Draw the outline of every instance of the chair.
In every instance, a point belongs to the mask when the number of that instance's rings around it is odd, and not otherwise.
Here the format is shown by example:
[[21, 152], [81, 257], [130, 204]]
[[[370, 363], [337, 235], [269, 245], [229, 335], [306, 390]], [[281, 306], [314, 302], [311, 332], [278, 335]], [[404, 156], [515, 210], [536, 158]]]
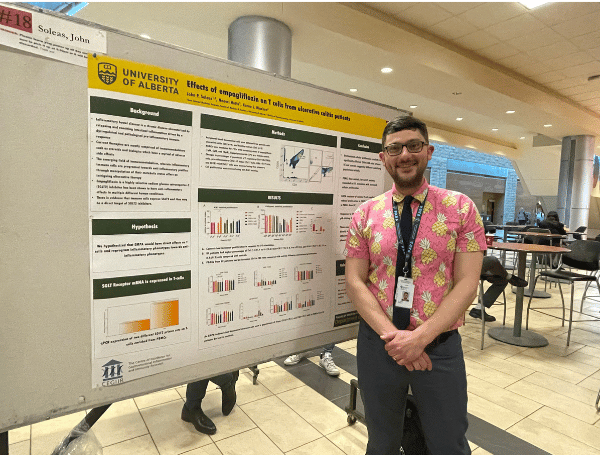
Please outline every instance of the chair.
[[483, 220], [484, 230], [486, 234], [492, 234], [496, 233], [496, 228], [494, 224], [490, 221], [487, 221]]
[[[600, 269], [600, 243], [592, 240], [577, 240], [570, 245], [571, 252], [563, 255], [559, 267], [554, 270], [545, 270], [536, 276], [534, 282], [534, 289], [540, 276], [556, 279], [557, 281], [561, 296], [563, 313], [562, 320], [562, 325], [564, 328], [565, 316], [565, 310], [564, 297], [561, 285], [561, 281], [569, 282], [571, 286], [571, 293], [567, 342], [568, 347], [570, 343], [570, 337], [573, 319], [574, 289], [575, 282], [583, 282], [588, 283], [595, 282], [600, 292], [600, 283], [597, 278], [596, 274]], [[591, 273], [583, 274], [565, 270], [564, 266], [587, 271]], [[528, 329], [529, 312], [533, 293], [529, 299], [527, 307], [526, 329]], [[541, 312], [549, 316], [558, 318], [558, 317], [538, 310], [545, 309], [551, 309], [557, 307], [539, 307], [532, 310]], [[583, 301], [585, 300], [588, 286], [586, 285], [582, 299], [579, 313], [583, 313]], [[598, 317], [590, 316], [595, 318], [586, 321], [599, 321]]]
[[[489, 276], [482, 274], [480, 277], [479, 290], [478, 301], [481, 308], [481, 318], [482, 322], [481, 327], [481, 351], [484, 347], [485, 335], [485, 328], [486, 320], [485, 322], [486, 309], [483, 303], [483, 299], [484, 291], [483, 284]], [[502, 291], [503, 299], [504, 303], [502, 304], [504, 308], [503, 311], [503, 325], [505, 325], [506, 317], [506, 307], [507, 309], [505, 290]]]
[[579, 226], [572, 234], [574, 240], [583, 240], [583, 236], [587, 228], [587, 226]]

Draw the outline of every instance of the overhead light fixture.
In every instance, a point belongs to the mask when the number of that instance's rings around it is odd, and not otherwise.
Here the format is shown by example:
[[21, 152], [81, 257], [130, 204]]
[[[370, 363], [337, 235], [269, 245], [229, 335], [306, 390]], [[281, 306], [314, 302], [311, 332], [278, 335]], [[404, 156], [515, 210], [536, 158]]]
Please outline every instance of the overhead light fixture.
[[348, 90], [351, 92], [357, 92], [357, 89], [356, 88], [352, 88]]
[[510, 110], [506, 111], [506, 114], [511, 114], [515, 113], [515, 110]]
[[414, 109], [415, 109], [419, 106], [415, 105], [410, 105], [409, 108]]
[[390, 73], [394, 70], [393, 69], [389, 67], [385, 67], [381, 69], [381, 72], [385, 74]]
[[528, 0], [524, 1], [518, 2], [530, 10], [543, 5], [552, 2], [537, 0]]
[[140, 34], [140, 37], [147, 39], [151, 39], [151, 37], [149, 35], [145, 34]]
[[544, 124], [543, 126], [546, 128], [552, 127], [552, 124]]
[[456, 119], [457, 121], [461, 121], [464, 119], [461, 117], [457, 117]]
[[523, 136], [519, 138], [521, 139], [519, 140], [524, 140], [525, 138], [525, 136]]
[[503, 156], [505, 156], [505, 153], [501, 151], [496, 151], [496, 154]]
[[498, 128], [492, 128], [492, 131], [498, 131]]

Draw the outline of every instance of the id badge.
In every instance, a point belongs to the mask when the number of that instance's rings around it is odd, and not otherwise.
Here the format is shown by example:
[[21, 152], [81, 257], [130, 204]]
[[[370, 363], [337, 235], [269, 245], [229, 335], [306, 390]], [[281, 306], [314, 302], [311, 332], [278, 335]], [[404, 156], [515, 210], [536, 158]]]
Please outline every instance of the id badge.
[[413, 302], [414, 288], [413, 279], [400, 276], [397, 281], [395, 301], [395, 306], [399, 308], [404, 308], [411, 309]]

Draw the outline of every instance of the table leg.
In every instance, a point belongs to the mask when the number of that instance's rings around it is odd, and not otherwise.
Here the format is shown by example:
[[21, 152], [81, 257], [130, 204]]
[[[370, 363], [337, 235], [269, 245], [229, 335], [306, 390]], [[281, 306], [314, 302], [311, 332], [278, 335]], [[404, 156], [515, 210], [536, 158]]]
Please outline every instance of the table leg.
[[[524, 290], [524, 295], [527, 297], [531, 296], [532, 292], [534, 298], [549, 298], [552, 296], [549, 293], [541, 290], [534, 290], [535, 273], [537, 262], [537, 254], [532, 252], [532, 256], [530, 268], [529, 283], [529, 287]], [[513, 293], [516, 293], [515, 288], [513, 288]]]
[[[488, 332], [489, 336], [497, 340], [514, 345], [528, 347], [542, 347], [548, 345], [548, 341], [544, 337], [529, 330], [522, 330], [522, 320], [523, 304], [524, 288], [518, 287], [516, 291], [515, 313], [514, 326], [512, 327], [507, 326], [491, 328]], [[518, 251], [518, 275], [521, 279], [525, 277], [525, 272], [527, 252], [523, 251]]]

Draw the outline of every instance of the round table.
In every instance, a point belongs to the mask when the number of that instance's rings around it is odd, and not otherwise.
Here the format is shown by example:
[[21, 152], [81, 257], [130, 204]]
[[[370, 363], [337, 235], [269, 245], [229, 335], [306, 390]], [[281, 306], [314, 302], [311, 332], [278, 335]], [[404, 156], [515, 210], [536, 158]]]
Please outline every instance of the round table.
[[[544, 238], [552, 240], [553, 239], [560, 239], [562, 247], [562, 240], [566, 238], [566, 235], [548, 233], [532, 232], [527, 231], [523, 232], [518, 232], [514, 234], [523, 237], [529, 237]], [[533, 298], [550, 298], [551, 294], [541, 290], [536, 290], [532, 289], [532, 283], [529, 288], [524, 289], [524, 295], [529, 297], [533, 291]], [[534, 271], [529, 275], [535, 277], [535, 271], [537, 263], [537, 252], [533, 252], [531, 262], [531, 269], [529, 269]], [[517, 294], [516, 288], [513, 287], [513, 293]]]
[[[524, 288], [518, 287], [516, 294], [515, 315], [513, 327], [505, 326], [492, 328], [487, 332], [492, 338], [509, 344], [527, 347], [542, 347], [549, 344], [546, 338], [530, 330], [522, 330], [522, 319]], [[518, 276], [525, 280], [525, 273], [526, 257], [529, 252], [535, 255], [542, 254], [559, 254], [571, 252], [566, 248], [535, 244], [513, 243], [504, 243], [495, 242], [487, 248], [505, 251], [512, 251], [518, 253]], [[533, 258], [530, 270], [529, 287], [531, 293], [533, 286], [535, 268]]]

